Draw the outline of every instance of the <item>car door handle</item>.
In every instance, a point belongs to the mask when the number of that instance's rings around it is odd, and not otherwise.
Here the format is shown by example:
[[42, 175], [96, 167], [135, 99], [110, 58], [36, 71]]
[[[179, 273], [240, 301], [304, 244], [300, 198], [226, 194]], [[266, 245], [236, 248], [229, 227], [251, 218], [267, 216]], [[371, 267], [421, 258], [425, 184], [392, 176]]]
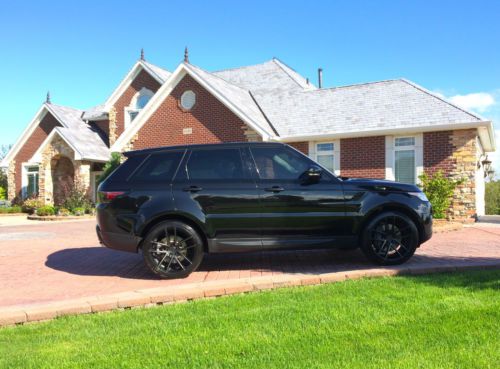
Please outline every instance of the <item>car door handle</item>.
[[279, 186], [274, 186], [272, 187], [263, 189], [268, 192], [273, 192], [275, 193], [280, 192], [286, 190], [283, 187]]
[[189, 192], [198, 192], [202, 190], [202, 187], [196, 186], [192, 185], [194, 186], [190, 186], [182, 189], [184, 190], [182, 191]]

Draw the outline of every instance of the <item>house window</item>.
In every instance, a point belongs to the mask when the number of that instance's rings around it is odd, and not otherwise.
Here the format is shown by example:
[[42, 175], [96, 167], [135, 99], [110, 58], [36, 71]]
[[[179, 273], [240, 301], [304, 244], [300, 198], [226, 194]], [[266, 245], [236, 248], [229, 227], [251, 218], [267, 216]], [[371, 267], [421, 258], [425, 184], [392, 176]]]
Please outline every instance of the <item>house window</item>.
[[335, 169], [334, 143], [316, 143], [316, 161], [325, 168], [333, 173]]
[[416, 184], [416, 160], [415, 137], [396, 137], [394, 143], [394, 179], [399, 182], [412, 184]]
[[151, 98], [154, 94], [152, 91], [146, 88], [142, 88], [133, 98], [130, 105], [125, 108], [125, 127], [129, 124], [136, 118], [139, 113], [147, 104]]
[[192, 109], [196, 102], [196, 95], [193, 91], [189, 90], [186, 90], [181, 96], [180, 104], [183, 109], [188, 111]]
[[26, 197], [32, 197], [38, 195], [39, 189], [39, 167], [37, 166], [27, 166], [25, 170], [26, 170]]

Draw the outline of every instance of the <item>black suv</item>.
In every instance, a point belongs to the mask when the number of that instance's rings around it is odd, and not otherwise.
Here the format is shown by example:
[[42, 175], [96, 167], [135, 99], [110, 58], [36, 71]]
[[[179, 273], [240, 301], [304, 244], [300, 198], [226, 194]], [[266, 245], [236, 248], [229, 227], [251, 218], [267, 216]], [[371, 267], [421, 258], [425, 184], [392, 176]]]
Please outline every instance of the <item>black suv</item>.
[[381, 180], [339, 178], [294, 148], [280, 143], [232, 143], [225, 144], [179, 146], [150, 149], [125, 153], [127, 160], [99, 186], [99, 202], [97, 210], [97, 234], [102, 244], [113, 249], [135, 252], [141, 249], [147, 266], [156, 274], [165, 278], [185, 277], [199, 266], [205, 253], [231, 252], [290, 249], [329, 248], [355, 248], [359, 246], [369, 259], [379, 264], [390, 265], [403, 263], [413, 255], [417, 247], [432, 236], [431, 206], [424, 194], [414, 185]]

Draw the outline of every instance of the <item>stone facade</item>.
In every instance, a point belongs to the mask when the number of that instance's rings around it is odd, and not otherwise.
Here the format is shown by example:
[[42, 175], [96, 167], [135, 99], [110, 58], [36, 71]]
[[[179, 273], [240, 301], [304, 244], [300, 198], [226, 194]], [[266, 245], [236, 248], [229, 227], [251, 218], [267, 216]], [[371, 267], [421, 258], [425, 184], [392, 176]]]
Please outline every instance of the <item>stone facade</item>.
[[116, 142], [117, 138], [117, 116], [115, 107], [111, 107], [108, 114], [109, 124], [109, 143], [110, 147]]
[[16, 162], [17, 161], [13, 160], [9, 163], [8, 172], [7, 170], [8, 188], [8, 199], [13, 200], [16, 196], [16, 180], [15, 182], [16, 174]]

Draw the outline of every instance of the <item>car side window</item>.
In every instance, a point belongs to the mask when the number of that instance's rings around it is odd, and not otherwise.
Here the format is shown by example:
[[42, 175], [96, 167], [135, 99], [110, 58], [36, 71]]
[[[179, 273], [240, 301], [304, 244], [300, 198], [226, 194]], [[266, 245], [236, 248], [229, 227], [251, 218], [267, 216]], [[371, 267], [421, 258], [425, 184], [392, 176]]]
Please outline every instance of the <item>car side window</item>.
[[276, 147], [268, 148], [264, 147], [251, 149], [260, 179], [269, 180], [297, 180], [300, 176], [303, 173], [310, 168], [312, 163], [302, 156], [292, 150], [288, 150], [284, 148]]
[[188, 179], [195, 180], [216, 180], [247, 179], [243, 166], [243, 164], [240, 149], [236, 148], [229, 148], [225, 149], [193, 150], [186, 165], [186, 174]]
[[167, 182], [171, 181], [174, 174], [182, 157], [183, 152], [178, 151], [176, 152], [170, 152], [151, 154], [145, 161], [129, 179], [129, 182], [137, 183], [142, 182]]

